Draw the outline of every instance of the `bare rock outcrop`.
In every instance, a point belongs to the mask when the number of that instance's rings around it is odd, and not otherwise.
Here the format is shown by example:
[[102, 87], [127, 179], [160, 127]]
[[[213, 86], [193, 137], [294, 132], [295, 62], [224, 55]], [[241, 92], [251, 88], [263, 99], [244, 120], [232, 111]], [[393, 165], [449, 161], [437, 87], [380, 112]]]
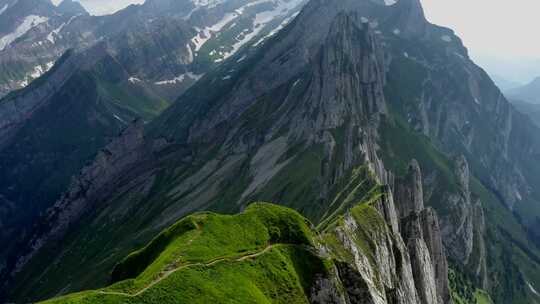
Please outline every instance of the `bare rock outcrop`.
[[409, 166], [409, 170], [405, 178], [398, 178], [395, 183], [395, 193], [397, 208], [400, 212], [400, 232], [409, 249], [415, 277], [420, 298], [423, 303], [450, 303], [451, 299], [448, 287], [448, 268], [438, 217], [433, 208], [424, 208], [422, 177], [418, 161], [412, 160]]

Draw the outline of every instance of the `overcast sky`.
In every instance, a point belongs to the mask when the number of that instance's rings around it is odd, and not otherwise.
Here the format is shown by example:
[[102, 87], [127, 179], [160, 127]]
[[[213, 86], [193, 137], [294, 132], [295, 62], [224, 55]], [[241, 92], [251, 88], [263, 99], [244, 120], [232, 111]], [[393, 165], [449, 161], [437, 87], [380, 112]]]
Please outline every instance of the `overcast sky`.
[[[497, 74], [511, 80], [524, 82], [535, 76], [540, 76], [540, 0], [421, 0], [428, 18], [433, 23], [450, 27], [461, 37], [469, 50], [474, 60], [493, 74]], [[145, 0], [78, 0], [93, 14], [101, 15], [116, 11], [132, 3], [141, 3]], [[62, 0], [53, 0], [57, 2]]]
[[[85, 8], [93, 15], [103, 15], [112, 13], [126, 7], [130, 4], [137, 4], [144, 3], [144, 0], [76, 0], [82, 3]], [[51, 0], [56, 4], [60, 3], [63, 0]]]
[[433, 23], [453, 28], [463, 40], [474, 60], [493, 74], [497, 74], [511, 80], [525, 82], [536, 76], [540, 76], [540, 0], [421, 0], [424, 7], [427, 18]]
[[540, 0], [534, 0], [421, 0], [424, 6], [427, 17], [433, 23], [444, 25], [453, 28], [469, 47], [476, 52], [491, 53], [499, 54], [503, 56], [523, 56], [531, 58], [540, 58]]

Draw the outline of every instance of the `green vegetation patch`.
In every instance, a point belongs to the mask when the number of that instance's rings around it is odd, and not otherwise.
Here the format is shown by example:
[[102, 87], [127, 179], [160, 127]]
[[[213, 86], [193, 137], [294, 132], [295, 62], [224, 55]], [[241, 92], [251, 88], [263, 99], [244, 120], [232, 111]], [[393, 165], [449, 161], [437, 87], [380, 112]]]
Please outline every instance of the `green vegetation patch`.
[[94, 291], [75, 294], [48, 301], [43, 303], [172, 303], [309, 303], [308, 296], [314, 279], [319, 274], [325, 274], [326, 270], [324, 262], [307, 250], [297, 245], [276, 245], [256, 256], [219, 261], [214, 264], [198, 265], [181, 269], [163, 278], [160, 282], [138, 294], [131, 295], [106, 291]]
[[313, 241], [313, 236], [308, 223], [303, 217], [291, 209], [263, 203], [256, 203], [249, 206], [244, 213], [232, 216], [209, 213], [201, 213], [186, 217], [161, 233], [145, 247], [131, 254], [118, 264], [113, 271], [112, 282], [119, 282], [107, 288], [110, 290], [135, 292], [147, 286], [172, 269], [196, 263], [203, 263], [257, 252], [277, 243], [303, 245], [310, 245]]
[[117, 265], [113, 273], [113, 280], [118, 282], [109, 287], [99, 290], [78, 293], [47, 301], [45, 303], [244, 303], [307, 303], [311, 288], [318, 275], [328, 275], [327, 262], [313, 253], [314, 235], [309, 222], [295, 211], [284, 207], [263, 203], [251, 204], [242, 214], [232, 216], [209, 213], [200, 213], [186, 217], [161, 233], [145, 247], [131, 254]]
[[371, 204], [372, 203], [383, 197], [384, 193], [383, 187], [377, 183], [375, 177], [371, 171], [367, 166], [362, 166], [353, 170], [348, 179], [347, 183], [341, 182], [336, 188], [341, 190], [336, 194], [334, 199], [330, 205], [327, 212], [324, 214], [323, 219], [318, 226], [318, 230], [323, 230], [336, 220], [335, 219], [342, 215], [354, 206], [360, 202]]
[[459, 271], [453, 268], [449, 268], [449, 285], [452, 299], [455, 304], [492, 304], [493, 302], [491, 298], [487, 292], [481, 289], [476, 288], [466, 276]]
[[[358, 226], [354, 233], [354, 242], [361, 250], [364, 255], [368, 257], [370, 263], [374, 269], [377, 269], [375, 259], [377, 252], [376, 246], [374, 238], [377, 238], [388, 233], [388, 226], [376, 208], [374, 208], [369, 202], [365, 202], [354, 207], [350, 210], [350, 214]], [[348, 249], [344, 248], [338, 236], [338, 231], [344, 227], [345, 223], [344, 216], [338, 218], [335, 222], [329, 225], [322, 237], [331, 250], [333, 257], [338, 260], [350, 263], [354, 263], [354, 258]]]

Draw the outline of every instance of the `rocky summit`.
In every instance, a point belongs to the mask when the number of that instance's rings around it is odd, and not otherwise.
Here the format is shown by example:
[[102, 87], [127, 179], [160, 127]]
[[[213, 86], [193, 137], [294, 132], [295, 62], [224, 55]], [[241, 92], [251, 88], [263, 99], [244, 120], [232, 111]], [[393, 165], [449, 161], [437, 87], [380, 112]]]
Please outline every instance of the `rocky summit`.
[[[0, 241], [10, 244], [0, 251], [0, 299], [10, 302], [79, 303], [408, 303], [413, 304], [534, 303], [540, 301], [540, 217], [538, 183], [540, 179], [540, 129], [513, 107], [485, 72], [469, 58], [468, 51], [452, 30], [428, 23], [419, 0], [381, 1], [370, 0], [172, 1], [150, 0], [107, 16], [89, 16], [72, 1], [52, 8], [73, 19], [53, 34], [54, 42], [45, 44], [30, 60], [54, 59], [54, 64], [26, 86], [6, 87], [0, 109]], [[0, 62], [18, 60], [7, 54], [49, 35], [52, 16], [0, 50]], [[5, 83], [21, 80], [11, 73]]]

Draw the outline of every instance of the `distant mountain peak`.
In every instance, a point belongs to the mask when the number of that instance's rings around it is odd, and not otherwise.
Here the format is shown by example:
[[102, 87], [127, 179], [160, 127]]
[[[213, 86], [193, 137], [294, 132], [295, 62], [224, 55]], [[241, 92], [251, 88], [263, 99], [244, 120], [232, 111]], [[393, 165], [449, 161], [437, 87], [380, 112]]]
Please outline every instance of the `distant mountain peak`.
[[508, 90], [504, 93], [510, 98], [520, 100], [531, 103], [538, 104], [540, 103], [540, 76], [532, 80], [532, 81], [525, 85]]
[[58, 9], [61, 13], [66, 14], [70, 14], [74, 15], [79, 14], [88, 14], [87, 10], [78, 2], [71, 0], [64, 0], [58, 5]]

